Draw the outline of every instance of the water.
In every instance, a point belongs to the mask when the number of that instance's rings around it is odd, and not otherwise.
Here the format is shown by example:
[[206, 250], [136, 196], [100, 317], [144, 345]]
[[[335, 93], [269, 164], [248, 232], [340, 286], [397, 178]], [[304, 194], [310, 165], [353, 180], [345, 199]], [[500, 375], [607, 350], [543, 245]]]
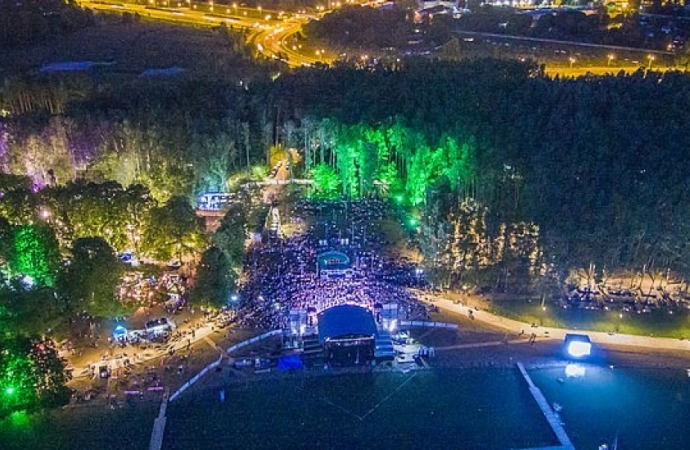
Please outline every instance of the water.
[[249, 382], [227, 386], [225, 402], [221, 402], [217, 390], [188, 393], [168, 407], [168, 419], [164, 444], [164, 449], [216, 448], [271, 449], [312, 448], [335, 449], [360, 449], [455, 448], [488, 450], [553, 445], [557, 442], [517, 370], [436, 370], [407, 374], [395, 373], [355, 374]]
[[618, 434], [618, 450], [666, 450], [690, 448], [690, 381], [684, 369], [624, 369], [587, 365], [581, 365], [585, 370], [584, 376], [575, 378], [567, 377], [563, 368], [553, 369], [531, 370], [529, 374], [548, 400], [560, 404], [563, 408], [559, 414], [565, 423], [565, 428], [577, 449], [581, 450], [596, 449], [604, 442], [610, 447]]

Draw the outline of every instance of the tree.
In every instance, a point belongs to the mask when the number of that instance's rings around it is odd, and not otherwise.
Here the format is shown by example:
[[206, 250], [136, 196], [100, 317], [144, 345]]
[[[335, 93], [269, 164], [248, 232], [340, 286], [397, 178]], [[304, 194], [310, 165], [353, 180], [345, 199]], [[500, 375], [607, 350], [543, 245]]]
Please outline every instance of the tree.
[[58, 290], [65, 299], [69, 308], [74, 310], [83, 308], [95, 316], [108, 317], [116, 315], [122, 311], [121, 303], [117, 300], [116, 291], [123, 269], [123, 265], [116, 257], [113, 250], [103, 238], [97, 237], [76, 239], [71, 250], [72, 257], [69, 265], [65, 266], [59, 275]]
[[234, 290], [236, 277], [224, 252], [217, 247], [213, 246], [204, 252], [200, 261], [197, 267], [197, 279], [191, 293], [191, 301], [198, 304], [203, 304], [209, 306], [219, 307], [227, 305], [230, 293]]
[[182, 197], [173, 197], [165, 206], [151, 209], [150, 216], [144, 235], [143, 250], [147, 253], [162, 261], [167, 261], [174, 257], [181, 260], [187, 254], [194, 253], [202, 248], [205, 241], [200, 219], [196, 215], [195, 211], [186, 198]]
[[41, 224], [22, 225], [15, 228], [13, 234], [14, 245], [9, 259], [11, 271], [20, 277], [29, 276], [33, 282], [43, 285], [52, 286], [60, 261], [59, 245], [54, 233], [49, 226]]
[[245, 243], [247, 236], [247, 214], [243, 205], [239, 204], [232, 204], [221, 221], [220, 226], [212, 237], [211, 240], [213, 244], [224, 252], [230, 264], [234, 267], [241, 267], [243, 262], [245, 251]]
[[334, 169], [326, 164], [322, 163], [315, 166], [312, 171], [312, 176], [314, 180], [315, 191], [315, 195], [320, 198], [329, 199], [337, 198], [339, 194], [340, 179]]
[[45, 334], [49, 328], [54, 328], [63, 318], [53, 289], [45, 287], [34, 287], [28, 286], [20, 280], [15, 279], [9, 281], [7, 285], [3, 283], [0, 287], [0, 330], [10, 335], [21, 333], [34, 334]]
[[68, 403], [70, 391], [65, 385], [72, 375], [66, 371], [66, 361], [59, 357], [56, 345], [52, 340], [19, 336], [0, 340], [0, 374], [0, 418], [8, 415], [15, 411], [24, 410], [35, 410], [43, 406], [55, 406]]
[[0, 173], [0, 194], [4, 195], [5, 194], [10, 191], [21, 190], [27, 191], [31, 189], [32, 181], [28, 176], [3, 173]]

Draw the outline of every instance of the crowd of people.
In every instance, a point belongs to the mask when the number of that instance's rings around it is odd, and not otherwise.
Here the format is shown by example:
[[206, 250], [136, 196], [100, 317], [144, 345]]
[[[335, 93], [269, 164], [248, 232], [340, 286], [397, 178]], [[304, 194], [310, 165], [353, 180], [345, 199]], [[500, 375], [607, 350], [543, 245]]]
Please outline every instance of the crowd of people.
[[[375, 223], [387, 214], [385, 204], [379, 201], [343, 202], [326, 203], [299, 202], [293, 212], [293, 218], [307, 224], [307, 233], [283, 239], [275, 237], [249, 248], [244, 272], [250, 275], [242, 287], [242, 312], [239, 319], [241, 325], [266, 329], [284, 328], [288, 326], [289, 310], [301, 308], [314, 314], [340, 304], [355, 304], [374, 310], [384, 304], [394, 302], [405, 319], [427, 319], [427, 310], [406, 287], [413, 286], [418, 287], [424, 284], [423, 273], [408, 261], [392, 261], [384, 258], [382, 250], [387, 243]], [[317, 257], [320, 253], [334, 250], [341, 251], [350, 257], [350, 267], [346, 272], [323, 274], [318, 266]]]

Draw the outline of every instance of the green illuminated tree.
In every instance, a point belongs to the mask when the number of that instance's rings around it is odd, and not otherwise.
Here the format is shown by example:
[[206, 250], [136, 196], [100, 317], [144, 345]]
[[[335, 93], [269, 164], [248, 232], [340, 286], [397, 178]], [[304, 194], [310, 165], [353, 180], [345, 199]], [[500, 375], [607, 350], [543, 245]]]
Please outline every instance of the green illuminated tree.
[[0, 340], [0, 418], [15, 411], [24, 410], [32, 411], [45, 406], [56, 406], [67, 403], [69, 399], [70, 391], [65, 385], [72, 375], [66, 370], [66, 362], [59, 357], [55, 343], [48, 339], [19, 337]]
[[338, 198], [339, 192], [340, 181], [338, 176], [334, 169], [325, 164], [318, 164], [313, 168], [311, 177], [314, 179], [315, 196], [319, 198], [330, 199]]
[[53, 284], [55, 275], [59, 266], [60, 256], [58, 242], [53, 231], [49, 226], [41, 224], [17, 226], [14, 230], [14, 246], [10, 260], [10, 266], [13, 272], [20, 277], [29, 276], [36, 283], [49, 286]]

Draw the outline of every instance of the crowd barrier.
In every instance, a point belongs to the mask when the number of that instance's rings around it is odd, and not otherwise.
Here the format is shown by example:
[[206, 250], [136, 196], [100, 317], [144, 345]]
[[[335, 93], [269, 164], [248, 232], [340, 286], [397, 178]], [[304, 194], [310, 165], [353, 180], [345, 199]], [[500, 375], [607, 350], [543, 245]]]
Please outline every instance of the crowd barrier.
[[401, 321], [399, 326], [423, 327], [445, 328], [450, 329], [459, 329], [457, 324], [441, 322], [425, 321]]
[[[222, 355], [219, 359], [208, 365], [184, 384], [170, 396], [169, 401], [172, 402], [187, 389], [195, 383], [202, 377], [211, 370], [219, 366], [222, 361], [223, 357]], [[274, 330], [244, 341], [230, 347], [225, 351], [228, 355], [237, 350], [270, 337], [281, 335], [283, 330]]]

